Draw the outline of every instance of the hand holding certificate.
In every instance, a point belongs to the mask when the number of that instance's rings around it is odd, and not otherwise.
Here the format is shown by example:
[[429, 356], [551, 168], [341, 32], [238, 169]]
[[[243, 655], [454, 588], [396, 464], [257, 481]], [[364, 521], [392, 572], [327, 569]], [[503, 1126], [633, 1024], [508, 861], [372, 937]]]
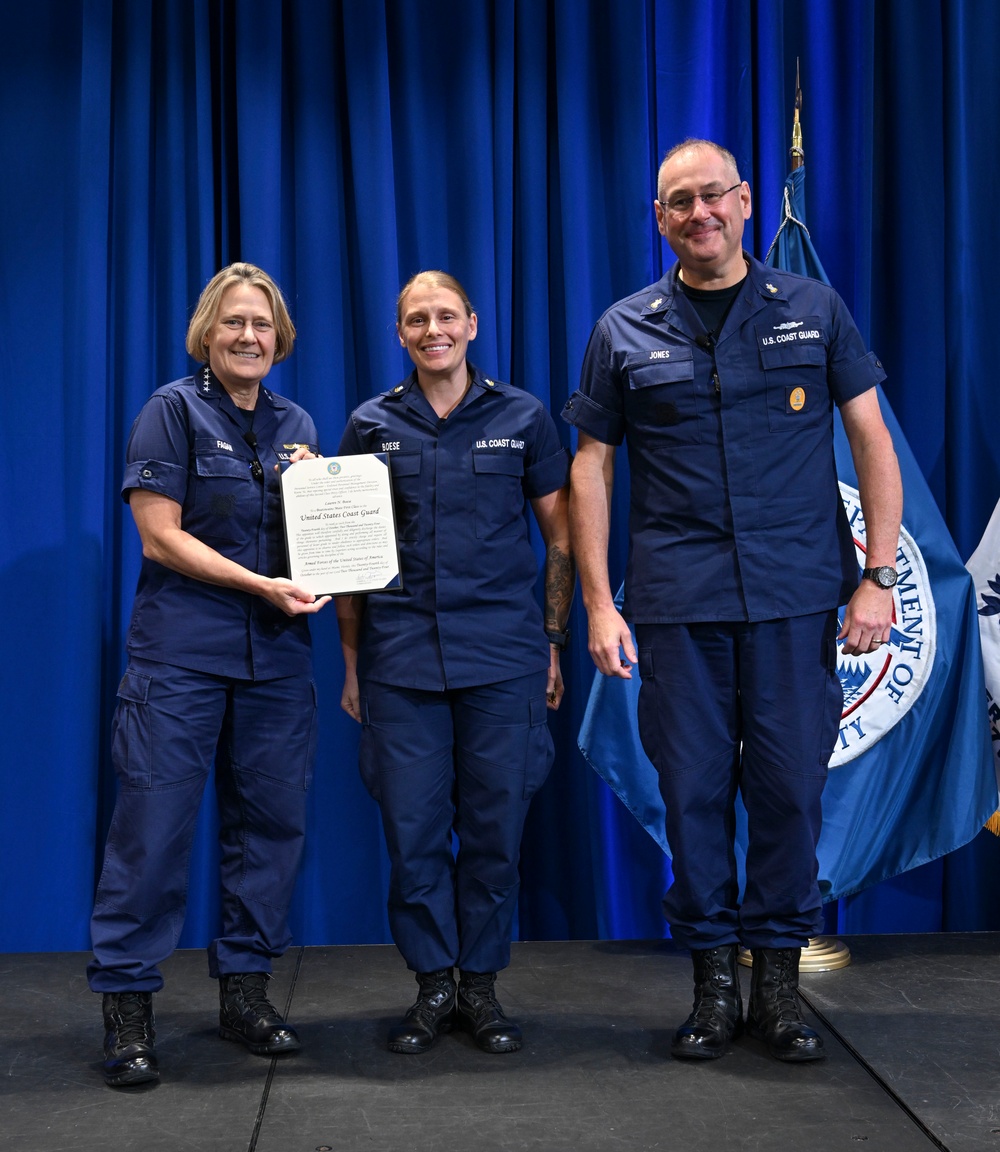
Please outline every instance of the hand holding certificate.
[[289, 466], [280, 477], [290, 580], [316, 595], [344, 595], [398, 588], [402, 587], [387, 454], [379, 453], [302, 460]]

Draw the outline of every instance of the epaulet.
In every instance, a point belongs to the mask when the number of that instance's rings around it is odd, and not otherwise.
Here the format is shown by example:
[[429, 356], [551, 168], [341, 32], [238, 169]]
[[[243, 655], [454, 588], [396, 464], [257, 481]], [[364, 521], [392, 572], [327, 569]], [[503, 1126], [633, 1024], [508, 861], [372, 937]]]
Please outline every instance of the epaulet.
[[658, 313], [666, 310], [669, 305], [669, 296], [662, 293], [651, 292], [640, 314], [644, 317]]

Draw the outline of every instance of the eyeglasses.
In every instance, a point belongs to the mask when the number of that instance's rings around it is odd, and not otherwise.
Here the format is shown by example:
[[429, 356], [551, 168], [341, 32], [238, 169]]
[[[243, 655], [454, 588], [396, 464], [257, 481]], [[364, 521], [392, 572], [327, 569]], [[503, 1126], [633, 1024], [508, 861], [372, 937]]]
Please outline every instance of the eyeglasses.
[[657, 200], [661, 207], [675, 215], [680, 216], [688, 215], [693, 209], [695, 200], [699, 199], [706, 208], [711, 209], [726, 195], [741, 186], [741, 181], [722, 191], [709, 191], [697, 194], [679, 195], [666, 202]]

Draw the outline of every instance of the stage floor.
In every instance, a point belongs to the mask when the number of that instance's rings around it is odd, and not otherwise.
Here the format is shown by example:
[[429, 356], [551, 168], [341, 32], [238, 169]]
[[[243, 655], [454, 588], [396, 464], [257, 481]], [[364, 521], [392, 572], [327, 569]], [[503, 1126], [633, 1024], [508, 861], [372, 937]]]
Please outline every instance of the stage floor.
[[85, 954], [2, 955], [3, 1114], [0, 1147], [11, 1152], [216, 1152], [309, 1152], [363, 1149], [373, 1152], [666, 1149], [687, 1151], [767, 1149], [983, 1152], [1000, 1148], [1000, 1029], [997, 992], [1000, 933], [847, 937], [854, 963], [841, 971], [802, 976], [807, 1011], [826, 1039], [826, 1061], [786, 1066], [769, 1057], [761, 1043], [743, 1037], [719, 1062], [680, 1062], [669, 1057], [669, 1037], [691, 1008], [690, 959], [668, 942], [559, 942], [514, 944], [512, 964], [497, 983], [501, 1001], [526, 1034], [522, 1052], [497, 1057], [481, 1053], [466, 1033], [451, 1033], [424, 1056], [393, 1056], [384, 1047], [384, 1031], [410, 1004], [417, 986], [392, 947], [314, 947], [291, 951], [277, 966], [271, 997], [300, 1029], [303, 1052], [271, 1061], [217, 1037], [217, 992], [201, 952], [179, 952], [165, 965], [166, 988], [155, 998], [161, 1083], [128, 1090], [105, 1088], [100, 1073], [100, 1000], [85, 987]]

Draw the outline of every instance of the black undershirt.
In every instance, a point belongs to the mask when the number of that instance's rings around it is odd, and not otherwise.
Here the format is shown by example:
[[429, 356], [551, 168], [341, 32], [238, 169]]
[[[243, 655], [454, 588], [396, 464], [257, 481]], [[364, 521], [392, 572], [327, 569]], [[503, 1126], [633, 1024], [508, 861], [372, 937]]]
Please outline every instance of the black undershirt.
[[238, 416], [244, 428], [244, 432], [252, 432], [253, 428], [256, 407], [249, 409], [242, 409], [236, 405]]
[[721, 330], [732, 305], [744, 285], [746, 276], [740, 282], [726, 288], [713, 290], [698, 289], [687, 284], [682, 280], [677, 280], [681, 290], [690, 301], [705, 329], [706, 334], [713, 343]]

